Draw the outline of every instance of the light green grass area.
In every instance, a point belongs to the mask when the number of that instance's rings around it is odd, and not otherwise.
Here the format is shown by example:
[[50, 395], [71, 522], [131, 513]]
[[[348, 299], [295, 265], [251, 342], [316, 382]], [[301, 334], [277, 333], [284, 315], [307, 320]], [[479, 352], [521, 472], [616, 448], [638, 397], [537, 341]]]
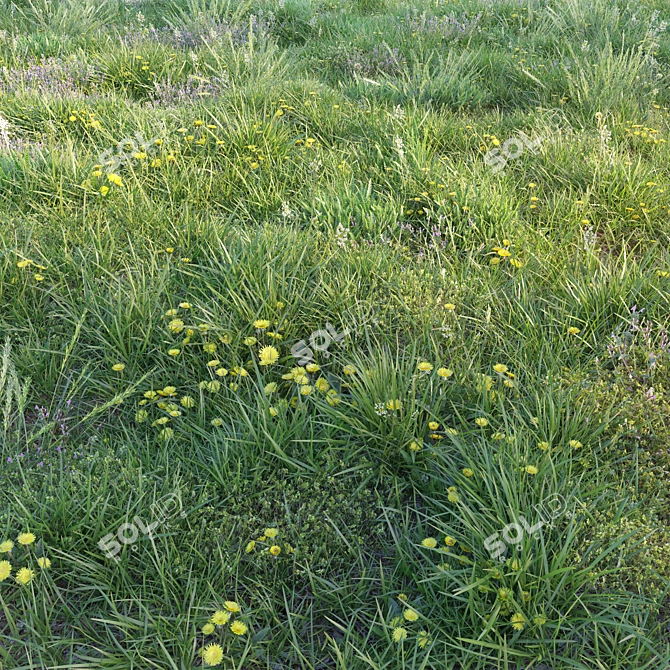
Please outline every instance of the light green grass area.
[[670, 4], [665, 0], [255, 0], [0, 0], [0, 543], [0, 669], [182, 670], [209, 667], [243, 670], [660, 670], [670, 666], [669, 580], [670, 308]]

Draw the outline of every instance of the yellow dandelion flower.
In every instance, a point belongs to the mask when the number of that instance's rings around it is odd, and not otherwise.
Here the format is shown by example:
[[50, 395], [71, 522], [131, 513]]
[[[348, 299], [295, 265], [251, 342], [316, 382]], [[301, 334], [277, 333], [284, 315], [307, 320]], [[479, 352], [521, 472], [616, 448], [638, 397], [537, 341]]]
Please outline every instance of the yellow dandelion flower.
[[515, 630], [522, 630], [525, 626], [525, 617], [520, 613], [516, 613], [511, 617], [510, 622], [512, 626]]
[[482, 417], [475, 418], [475, 422], [478, 426], [482, 427], [486, 427], [489, 423], [487, 419]]
[[215, 611], [210, 620], [210, 623], [217, 625], [225, 625], [229, 621], [231, 616], [230, 612], [221, 610]]
[[428, 362], [424, 361], [423, 361], [419, 363], [417, 367], [418, 367], [419, 371], [426, 373], [428, 373], [432, 371], [433, 367], [433, 365]]
[[532, 475], [536, 475], [538, 472], [538, 468], [532, 465], [528, 465], [524, 468], [526, 473]]
[[397, 643], [401, 642], [406, 639], [408, 634], [406, 629], [402, 627], [397, 627], [393, 629], [392, 637], [393, 641]]
[[223, 651], [222, 647], [218, 644], [210, 644], [204, 649], [202, 653], [202, 657], [206, 665], [211, 666], [219, 666], [223, 658]]
[[179, 302], [179, 307], [183, 309], [190, 309], [191, 305], [190, 303], [186, 302], [181, 302], [180, 304]]
[[263, 366], [267, 366], [276, 363], [279, 358], [279, 352], [275, 347], [271, 346], [267, 346], [262, 348], [259, 352], [259, 365]]
[[216, 352], [217, 347], [216, 343], [210, 342], [203, 344], [203, 351], [204, 351], [211, 354]]
[[574, 335], [579, 334], [580, 330], [580, 329], [573, 326], [567, 329], [567, 332]]
[[434, 421], [432, 421], [428, 423], [428, 425], [429, 429], [433, 431], [437, 430], [439, 427], [439, 423]]
[[190, 396], [183, 396], [180, 401], [180, 404], [184, 407], [188, 409], [193, 408], [196, 404], [194, 399]]
[[122, 186], [122, 181], [121, 177], [117, 174], [113, 173], [110, 173], [107, 178], [109, 182], [114, 184], [118, 186]]
[[302, 371], [301, 373], [295, 373], [293, 377], [293, 380], [297, 383], [302, 385], [306, 385], [309, 384], [309, 377], [306, 372]]
[[570, 440], [569, 442], [569, 446], [575, 449], [579, 449], [583, 446], [581, 442], [577, 440]]
[[27, 546], [33, 544], [36, 540], [35, 534], [28, 532], [19, 535], [17, 539], [18, 543], [22, 545]]
[[300, 389], [300, 394], [306, 396], [311, 395], [313, 388], [311, 385], [302, 385]]
[[5, 559], [0, 562], [0, 582], [4, 581], [10, 576], [12, 569], [11, 563]]
[[208, 635], [214, 632], [215, 628], [215, 626], [211, 623], [207, 623], [203, 625], [201, 630], [203, 634]]
[[249, 554], [253, 552], [255, 548], [256, 544], [257, 543], [253, 540], [246, 545], [245, 549], [245, 553]]
[[330, 386], [328, 382], [325, 378], [321, 377], [315, 383], [315, 387], [317, 391], [322, 392], [326, 392], [329, 390]]
[[425, 648], [430, 642], [430, 636], [428, 631], [422, 630], [418, 633], [417, 640], [418, 644], [421, 649]]
[[230, 629], [234, 634], [239, 636], [248, 633], [248, 626], [240, 620], [236, 620], [231, 624]]
[[276, 528], [266, 528], [264, 532], [264, 536], [271, 538], [277, 537], [279, 530]]
[[223, 424], [223, 420], [219, 418], [215, 418], [210, 421], [211, 425], [215, 427], [221, 427]]
[[172, 348], [174, 349], [169, 349], [167, 353], [168, 353], [169, 356], [176, 357], [181, 353], [181, 350], [178, 348]]
[[472, 477], [474, 475], [474, 471], [470, 468], [463, 468], [462, 471], [463, 475], [468, 478]]
[[277, 545], [272, 545], [269, 550], [270, 554], [274, 556], [278, 556], [281, 552], [281, 548]]
[[277, 391], [278, 386], [276, 382], [269, 382], [264, 388], [264, 392], [268, 395], [273, 393]]
[[493, 370], [498, 373], [503, 374], [507, 372], [509, 368], [505, 365], [500, 363], [493, 366]]
[[349, 376], [356, 374], [356, 370], [354, 366], [350, 365], [345, 365], [343, 369], [344, 374], [348, 375]]
[[423, 539], [421, 543], [424, 547], [431, 548], [435, 548], [437, 545], [437, 540], [432, 537], [428, 537]]
[[247, 337], [243, 339], [243, 343], [247, 346], [252, 346], [257, 343], [257, 339], [254, 337]]
[[419, 617], [418, 613], [415, 610], [411, 609], [407, 609], [403, 612], [403, 616], [405, 620], [412, 622], [417, 621]]
[[27, 585], [34, 577], [34, 571], [26, 567], [20, 569], [17, 573], [16, 578], [15, 578], [18, 583], [22, 585]]
[[1, 543], [0, 544], [0, 553], [6, 553], [11, 552], [14, 546], [14, 543], [10, 540], [6, 540]]
[[444, 309], [448, 311], [454, 311], [456, 308], [455, 304], [451, 303], [447, 303], [444, 305]]
[[271, 323], [269, 320], [257, 320], [253, 322], [254, 329], [255, 328], [260, 330], [264, 330], [270, 327]]
[[230, 612], [237, 613], [241, 612], [241, 608], [239, 604], [235, 601], [225, 601], [224, 604], [225, 609], [229, 611]]
[[125, 364], [121, 363], [117, 363], [112, 366], [112, 370], [118, 372], [120, 372], [124, 370], [125, 368]]
[[454, 372], [450, 369], [444, 367], [440, 367], [437, 371], [438, 376], [444, 379], [446, 379], [452, 376]]
[[278, 411], [275, 407], [271, 406], [268, 410], [271, 417], [275, 417], [278, 416]]
[[319, 365], [314, 363], [311, 363], [306, 366], [306, 371], [310, 373], [314, 373], [320, 370], [320, 366]]
[[47, 569], [51, 567], [51, 562], [49, 558], [45, 557], [39, 557], [37, 560], [39, 567], [43, 569]]
[[451, 547], [456, 546], [456, 539], [450, 536], [446, 536], [444, 540], [446, 546]]

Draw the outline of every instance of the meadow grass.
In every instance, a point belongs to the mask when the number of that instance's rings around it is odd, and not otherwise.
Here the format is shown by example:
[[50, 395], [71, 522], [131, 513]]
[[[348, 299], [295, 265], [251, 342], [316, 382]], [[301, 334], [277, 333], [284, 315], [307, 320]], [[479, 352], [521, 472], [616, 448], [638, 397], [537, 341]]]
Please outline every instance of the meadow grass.
[[669, 469], [670, 157], [670, 6], [662, 0], [631, 4], [608, 0], [246, 0], [0, 0], [0, 541], [0, 668], [223, 668], [536, 670], [662, 669], [670, 664], [668, 624]]

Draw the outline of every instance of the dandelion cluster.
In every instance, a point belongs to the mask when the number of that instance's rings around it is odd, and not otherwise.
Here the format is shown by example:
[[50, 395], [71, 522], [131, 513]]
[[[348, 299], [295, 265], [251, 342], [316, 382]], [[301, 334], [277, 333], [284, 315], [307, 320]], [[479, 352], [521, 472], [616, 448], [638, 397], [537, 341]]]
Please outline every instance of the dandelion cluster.
[[278, 539], [279, 533], [279, 529], [275, 527], [267, 527], [258, 538], [249, 541], [245, 548], [245, 553], [250, 554], [269, 555], [275, 558], [282, 556], [294, 554], [295, 550], [289, 543], [285, 542], [280, 543]]
[[35, 549], [37, 538], [32, 532], [22, 532], [17, 536], [15, 541], [8, 539], [0, 542], [0, 555], [6, 555], [6, 559], [0, 560], [0, 583], [8, 580], [14, 571], [14, 581], [20, 586], [26, 586], [34, 580], [38, 572], [47, 570], [52, 566], [49, 558], [45, 556], [37, 556]]
[[[392, 617], [388, 624], [392, 641], [397, 644], [401, 644], [410, 639], [415, 639], [420, 649], [423, 649], [431, 643], [432, 639], [430, 634], [421, 624], [422, 617], [418, 609], [409, 603], [409, 599], [406, 595], [401, 593], [398, 597], [400, 608], [400, 613]], [[420, 630], [414, 632], [418, 626]]]
[[[202, 625], [201, 630], [204, 638], [211, 638], [200, 650], [200, 655], [205, 665], [213, 667], [221, 664], [224, 658], [224, 649], [232, 650], [236, 639], [245, 637], [249, 631], [249, 625], [245, 623], [242, 608], [237, 601], [227, 600], [222, 602], [222, 607], [214, 611], [208, 621]], [[219, 640], [213, 642], [212, 638]]]

